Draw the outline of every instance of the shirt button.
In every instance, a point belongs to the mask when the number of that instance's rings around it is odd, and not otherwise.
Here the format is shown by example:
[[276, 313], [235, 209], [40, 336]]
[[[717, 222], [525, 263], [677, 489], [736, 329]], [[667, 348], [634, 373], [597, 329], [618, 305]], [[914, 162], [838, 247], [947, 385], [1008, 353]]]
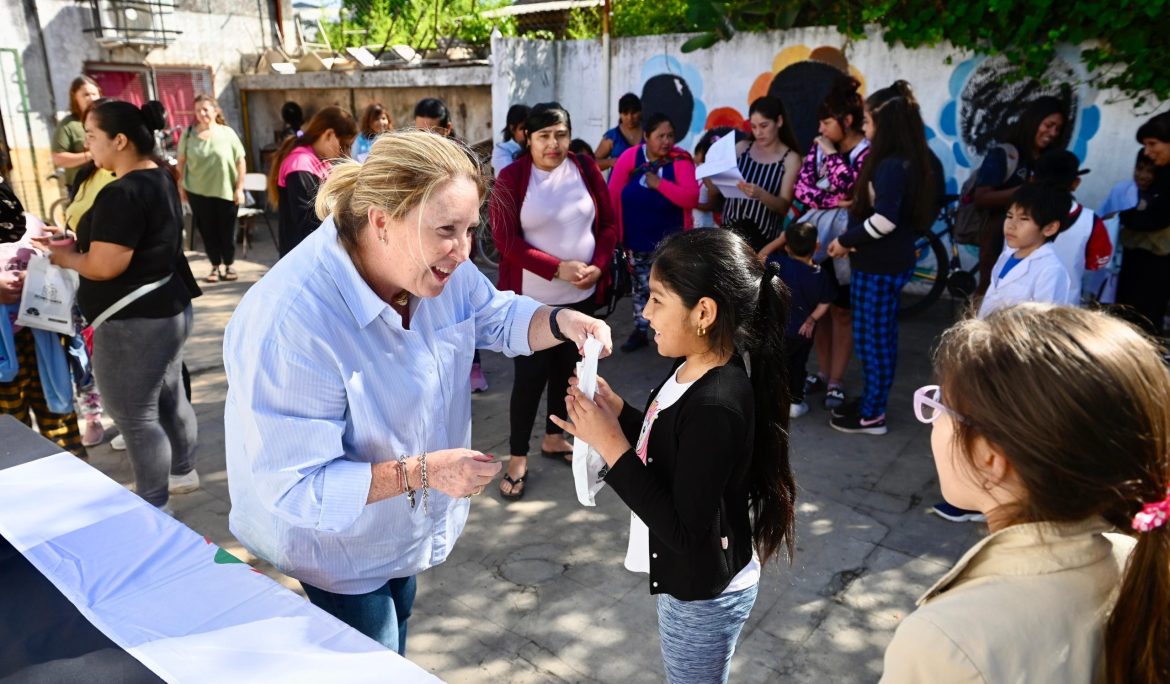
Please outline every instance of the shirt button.
[[647, 459], [647, 463], [651, 463], [653, 462], [653, 458], [648, 457]]
[[652, 553], [650, 557], [656, 559], [658, 557], [657, 553]]
[[658, 587], [658, 582], [654, 581], [656, 582], [652, 582], [652, 587]]

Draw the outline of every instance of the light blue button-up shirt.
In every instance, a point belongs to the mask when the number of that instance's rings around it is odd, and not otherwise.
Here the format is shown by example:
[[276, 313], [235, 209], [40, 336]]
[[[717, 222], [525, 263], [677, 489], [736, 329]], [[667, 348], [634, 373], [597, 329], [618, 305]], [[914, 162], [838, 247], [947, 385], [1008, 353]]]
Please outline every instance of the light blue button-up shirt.
[[414, 300], [409, 330], [403, 328], [401, 317], [367, 285], [340, 244], [332, 218], [328, 219], [246, 293], [225, 332], [224, 361], [229, 387], [225, 409], [225, 442], [231, 503], [230, 530], [245, 547], [290, 576], [331, 592], [351, 594], [371, 592], [392, 578], [409, 576], [445, 561], [466, 521], [470, 501], [429, 490], [429, 516], [401, 495], [366, 506], [374, 463], [446, 448], [471, 447], [470, 369], [475, 347], [516, 355], [529, 354], [528, 325], [540, 303], [496, 288], [470, 262], [458, 266], [439, 297]]

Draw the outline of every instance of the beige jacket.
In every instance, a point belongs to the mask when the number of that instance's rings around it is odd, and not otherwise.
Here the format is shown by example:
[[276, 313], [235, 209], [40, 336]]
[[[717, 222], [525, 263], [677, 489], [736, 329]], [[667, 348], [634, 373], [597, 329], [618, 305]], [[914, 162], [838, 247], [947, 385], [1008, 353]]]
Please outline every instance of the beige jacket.
[[1036, 523], [1012, 526], [991, 535], [969, 550], [952, 569], [918, 601], [919, 608], [903, 620], [885, 654], [883, 683], [1009, 684], [1057, 682], [1067, 684], [1104, 681], [1104, 628], [1135, 540], [1110, 531], [1114, 528], [1100, 518], [1069, 524]]

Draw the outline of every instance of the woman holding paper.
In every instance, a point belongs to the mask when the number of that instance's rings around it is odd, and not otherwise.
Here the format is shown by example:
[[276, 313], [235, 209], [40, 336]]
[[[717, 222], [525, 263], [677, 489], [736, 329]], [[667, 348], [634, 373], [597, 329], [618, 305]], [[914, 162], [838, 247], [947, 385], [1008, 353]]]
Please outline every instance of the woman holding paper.
[[94, 370], [106, 409], [125, 438], [139, 497], [169, 512], [169, 490], [190, 491], [198, 486], [194, 455], [197, 429], [196, 416], [184, 392], [181, 378], [182, 348], [192, 326], [192, 296], [200, 293], [182, 251], [180, 202], [177, 187], [169, 172], [153, 162], [154, 132], [166, 127], [166, 111], [156, 100], [139, 107], [113, 99], [92, 107], [85, 118], [86, 143], [97, 165], [113, 172], [116, 179], [103, 189], [78, 225], [76, 244], [45, 241], [54, 264], [79, 272], [78, 306], [94, 328]]
[[634, 271], [633, 288], [633, 313], [635, 328], [621, 349], [625, 352], [635, 351], [649, 344], [649, 323], [642, 315], [649, 293], [648, 281], [652, 254], [661, 240], [674, 233], [691, 229], [693, 222], [692, 210], [698, 205], [699, 187], [695, 175], [695, 166], [689, 153], [675, 145], [675, 131], [673, 123], [664, 113], [654, 113], [645, 120], [645, 142], [624, 152], [614, 166], [608, 182], [620, 239], [624, 247], [630, 251]]
[[787, 119], [782, 101], [777, 97], [765, 96], [754, 101], [748, 112], [754, 140], [737, 144], [737, 167], [743, 178], [736, 186], [739, 196], [731, 196], [725, 192], [726, 202], [723, 215], [723, 226], [743, 235], [757, 252], [778, 237], [787, 223], [801, 164], [801, 153], [792, 128]]
[[468, 259], [487, 180], [464, 144], [428, 132], [408, 130], [379, 135], [364, 163], [345, 161], [336, 166], [318, 194], [316, 208], [324, 223], [245, 294], [225, 332], [224, 356], [229, 388], [225, 411], [225, 440], [231, 500], [230, 529], [246, 548], [301, 582], [313, 603], [391, 649], [403, 654], [415, 591], [415, 574], [446, 560], [468, 517], [469, 497], [482, 492], [501, 467], [491, 456], [471, 450], [470, 366], [477, 346], [516, 356], [593, 336], [612, 346], [606, 324], [572, 309], [544, 306], [529, 297], [496, 290]]
[[[528, 138], [528, 152], [500, 172], [489, 206], [493, 236], [501, 256], [498, 288], [524, 294], [542, 303], [590, 313], [603, 301], [611, 257], [617, 235], [604, 178], [591, 157], [570, 154], [571, 118], [558, 103], [540, 103], [532, 108], [523, 124]], [[541, 396], [546, 391], [547, 416], [564, 415], [564, 395], [578, 355], [571, 345], [559, 345], [530, 355], [514, 357], [515, 375], [510, 402], [510, 460], [500, 485], [501, 497], [518, 500], [526, 492], [527, 458], [532, 431]], [[559, 426], [547, 419], [540, 455], [570, 463], [572, 449]]]
[[698, 230], [668, 237], [656, 251], [650, 279], [651, 297], [644, 312], [653, 325], [660, 355], [677, 360], [671, 374], [651, 393], [645, 413], [633, 408], [599, 378], [593, 401], [574, 386], [567, 400], [567, 421], [557, 420], [569, 432], [595, 449], [609, 466], [604, 478], [636, 516], [631, 527], [644, 524], [650, 532], [639, 541], [632, 531], [628, 557], [649, 570], [649, 591], [656, 596], [663, 658], [668, 682], [726, 682], [737, 638], [755, 602], [762, 564], [785, 549], [790, 557], [793, 549], [795, 484], [788, 456], [788, 395], [782, 345], [788, 300], [776, 264], [762, 265], [745, 240], [725, 230]]

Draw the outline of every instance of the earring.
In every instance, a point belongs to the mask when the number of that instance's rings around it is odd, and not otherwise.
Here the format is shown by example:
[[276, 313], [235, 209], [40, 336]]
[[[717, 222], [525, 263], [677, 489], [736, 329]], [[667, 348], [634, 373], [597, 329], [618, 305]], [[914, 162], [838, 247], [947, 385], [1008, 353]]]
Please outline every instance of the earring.
[[706, 328], [699, 326], [697, 330], [698, 337], [702, 337], [706, 335]]
[[381, 231], [379, 235], [379, 239], [380, 241], [383, 245], [387, 244], [385, 231]]

